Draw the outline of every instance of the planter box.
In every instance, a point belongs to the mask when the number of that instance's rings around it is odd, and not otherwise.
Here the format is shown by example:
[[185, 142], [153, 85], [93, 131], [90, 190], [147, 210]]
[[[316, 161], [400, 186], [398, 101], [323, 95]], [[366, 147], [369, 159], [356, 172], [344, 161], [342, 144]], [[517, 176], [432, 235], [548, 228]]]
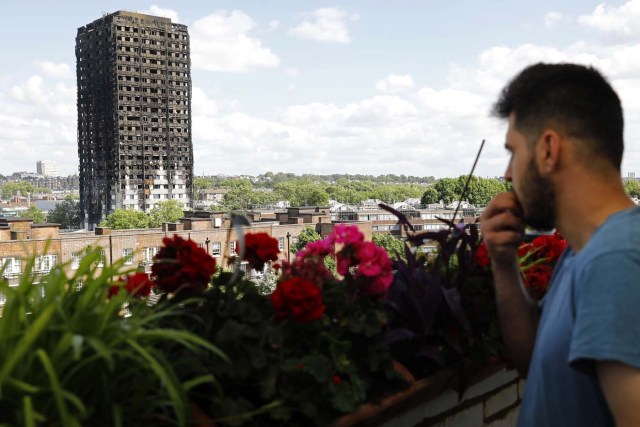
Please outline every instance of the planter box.
[[502, 366], [492, 366], [473, 376], [461, 400], [456, 390], [458, 381], [457, 375], [451, 371], [441, 371], [427, 378], [412, 382], [408, 389], [377, 402], [364, 405], [357, 411], [338, 419], [332, 427], [376, 426], [393, 427], [434, 426], [460, 427], [477, 426], [515, 426], [522, 396], [523, 384], [515, 370], [507, 370]]

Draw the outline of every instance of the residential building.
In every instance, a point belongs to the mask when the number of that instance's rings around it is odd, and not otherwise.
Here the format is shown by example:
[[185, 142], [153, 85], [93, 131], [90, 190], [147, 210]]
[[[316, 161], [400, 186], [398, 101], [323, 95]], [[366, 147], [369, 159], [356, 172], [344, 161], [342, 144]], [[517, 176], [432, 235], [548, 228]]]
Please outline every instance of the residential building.
[[[81, 258], [87, 247], [101, 247], [103, 256], [97, 267], [102, 268], [120, 260], [127, 266], [136, 267], [150, 273], [154, 257], [160, 249], [164, 237], [175, 235], [192, 240], [215, 258], [219, 266], [228, 266], [227, 261], [236, 251], [238, 237], [228, 216], [222, 212], [193, 210], [185, 212], [185, 216], [176, 223], [164, 223], [161, 228], [121, 230], [97, 227], [92, 231], [59, 232], [59, 224], [36, 224], [30, 219], [16, 217], [0, 219], [0, 267], [6, 266], [3, 275], [10, 285], [17, 285], [30, 257], [35, 255], [35, 275], [46, 274], [55, 264], [63, 264], [70, 274], [79, 267]], [[277, 239], [281, 258], [288, 260], [293, 256], [290, 251], [304, 228], [312, 227], [325, 239], [339, 222], [357, 225], [367, 240], [371, 240], [374, 234], [390, 234], [400, 238], [407, 236], [394, 215], [381, 209], [361, 209], [332, 212], [329, 207], [295, 207], [286, 209], [253, 211], [246, 213], [251, 225], [243, 226], [244, 232], [264, 232]], [[464, 218], [465, 222], [473, 222], [474, 214], [442, 208], [432, 209], [414, 209], [401, 212], [412, 222], [415, 232], [437, 230], [448, 226], [438, 218], [457, 221]], [[426, 244], [423, 250], [428, 251], [436, 246]], [[345, 213], [349, 213], [349, 218], [341, 217]], [[0, 306], [3, 298], [0, 294]]]
[[149, 211], [156, 203], [173, 198], [183, 203], [186, 208], [191, 208], [193, 196], [193, 154], [191, 132], [191, 90], [189, 34], [186, 25], [173, 23], [167, 18], [122, 11], [104, 15], [104, 17], [78, 29], [76, 38], [78, 127], [78, 151], [80, 163], [80, 205], [84, 228], [92, 229], [111, 212], [119, 208]]
[[42, 160], [38, 161], [36, 165], [38, 174], [44, 177], [59, 177], [59, 165], [57, 162], [48, 160]]

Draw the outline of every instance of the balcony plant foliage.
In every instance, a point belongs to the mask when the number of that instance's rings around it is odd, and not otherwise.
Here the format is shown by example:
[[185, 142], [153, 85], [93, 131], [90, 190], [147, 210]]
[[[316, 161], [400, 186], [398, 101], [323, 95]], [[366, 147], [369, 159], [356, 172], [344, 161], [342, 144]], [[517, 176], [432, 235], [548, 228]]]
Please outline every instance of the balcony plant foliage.
[[[31, 259], [17, 288], [0, 281], [0, 292], [7, 296], [0, 322], [0, 418], [9, 425], [185, 425], [212, 420], [218, 426], [253, 425], [267, 426], [328, 425], [368, 402], [376, 402], [408, 386], [396, 368], [398, 360], [418, 379], [447, 368], [458, 372], [460, 391], [464, 388], [470, 370], [504, 358], [497, 325], [489, 260], [475, 224], [446, 222], [448, 229], [417, 233], [403, 214], [384, 207], [397, 215], [407, 234], [405, 254], [393, 265], [385, 250], [366, 240], [357, 227], [339, 223], [327, 238], [310, 242], [289, 262], [274, 263], [279, 272], [274, 290], [267, 294], [244, 276], [239, 267], [242, 260], [257, 270], [278, 258], [278, 241], [263, 233], [243, 234], [236, 217], [239, 254], [227, 260], [236, 267], [229, 272], [192, 241], [176, 236], [164, 239], [164, 245], [154, 259], [152, 275], [124, 269], [122, 262], [100, 268], [101, 249], [90, 249], [72, 275], [63, 264], [42, 278], [35, 275]], [[545, 236], [521, 248], [521, 268], [530, 291], [538, 298], [546, 290], [544, 281], [566, 242], [559, 236]], [[427, 240], [438, 242], [436, 253], [426, 257], [417, 250]], [[151, 306], [145, 298], [151, 291], [159, 295], [159, 301]]]
[[[490, 270], [478, 264], [476, 255], [479, 245], [479, 236], [477, 224], [454, 223], [448, 220], [442, 220], [448, 227], [438, 231], [416, 232], [406, 216], [385, 205], [380, 206], [395, 214], [407, 233], [405, 252], [406, 261], [399, 259], [396, 263], [397, 271], [386, 302], [390, 317], [390, 324], [385, 334], [384, 341], [391, 349], [392, 354], [418, 378], [423, 378], [441, 369], [457, 370], [460, 389], [464, 389], [468, 371], [498, 360], [502, 357], [503, 351], [499, 336]], [[417, 250], [426, 241], [438, 242], [438, 249], [435, 254], [427, 256]]]
[[218, 360], [224, 360], [222, 354], [210, 343], [184, 330], [169, 329], [160, 325], [178, 312], [178, 307], [166, 306], [152, 309], [136, 296], [146, 285], [139, 275], [128, 279], [120, 274], [133, 273], [118, 262], [103, 268], [98, 268], [103, 253], [97, 247], [88, 251], [73, 274], [64, 273], [66, 265], [56, 266], [43, 277], [34, 271], [34, 257], [29, 260], [17, 286], [9, 286], [5, 280], [0, 281], [0, 291], [6, 298], [0, 318], [0, 419], [3, 425], [27, 426], [134, 425], [188, 425], [191, 415], [188, 398], [189, 385], [180, 381], [173, 363], [159, 349], [171, 346], [193, 355], [215, 354]]
[[[342, 414], [352, 412], [361, 404], [402, 388], [405, 383], [394, 370], [388, 348], [379, 340], [388, 323], [384, 302], [387, 289], [393, 279], [390, 260], [382, 249], [370, 242], [353, 226], [338, 225], [327, 239], [309, 243], [290, 264], [283, 260], [276, 288], [270, 295], [261, 294], [254, 283], [235, 273], [218, 271], [208, 289], [195, 288], [188, 283], [169, 287], [157, 282], [164, 296], [158, 306], [181, 304], [185, 298], [199, 302], [184, 307], [182, 318], [170, 318], [171, 328], [184, 328], [213, 343], [228, 356], [230, 362], [223, 364], [215, 354], [195, 355], [171, 346], [165, 350], [173, 360], [182, 359], [180, 379], [211, 377], [216, 381], [201, 383], [190, 391], [191, 399], [219, 425], [328, 425]], [[244, 259], [257, 269], [277, 255], [277, 240], [258, 233], [241, 237], [239, 259]], [[187, 257], [167, 256], [159, 252], [154, 268], [162, 269], [163, 264], [175, 267], [189, 263]], [[339, 275], [332, 274], [325, 266], [325, 257], [335, 257]], [[185, 245], [181, 238], [166, 241], [166, 248]]]

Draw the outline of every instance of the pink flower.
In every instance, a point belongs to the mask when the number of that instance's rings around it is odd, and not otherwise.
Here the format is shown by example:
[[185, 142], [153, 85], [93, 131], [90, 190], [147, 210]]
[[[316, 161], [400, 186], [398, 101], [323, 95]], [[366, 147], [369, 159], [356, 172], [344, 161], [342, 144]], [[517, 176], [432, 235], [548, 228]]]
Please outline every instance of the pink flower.
[[340, 275], [345, 276], [349, 270], [350, 267], [356, 265], [357, 261], [351, 256], [344, 256], [343, 251], [341, 251], [336, 257], [336, 270]]
[[375, 276], [383, 274], [387, 270], [391, 271], [391, 262], [385, 250], [371, 242], [363, 242], [357, 246], [356, 252], [356, 256], [359, 261], [358, 272], [363, 275], [368, 276]]
[[315, 256], [324, 257], [328, 255], [333, 253], [333, 245], [329, 238], [310, 242], [308, 242], [303, 250], [298, 252], [297, 257], [304, 258], [308, 256]]
[[364, 241], [364, 236], [359, 230], [357, 226], [344, 224], [341, 223], [336, 225], [330, 237], [335, 243], [341, 243], [347, 245], [351, 245], [359, 243]]

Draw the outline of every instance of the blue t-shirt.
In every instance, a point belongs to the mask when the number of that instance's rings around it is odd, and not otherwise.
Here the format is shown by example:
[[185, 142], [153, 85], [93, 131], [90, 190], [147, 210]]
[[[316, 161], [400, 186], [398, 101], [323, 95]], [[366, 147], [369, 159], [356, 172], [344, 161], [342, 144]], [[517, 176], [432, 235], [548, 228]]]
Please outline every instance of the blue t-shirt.
[[569, 248], [563, 254], [554, 273], [548, 294], [540, 304], [542, 311], [518, 422], [518, 426], [614, 426], [614, 421], [599, 384], [594, 361], [617, 361], [640, 369], [640, 208], [632, 208], [612, 215], [597, 229], [583, 249], [576, 255]]

